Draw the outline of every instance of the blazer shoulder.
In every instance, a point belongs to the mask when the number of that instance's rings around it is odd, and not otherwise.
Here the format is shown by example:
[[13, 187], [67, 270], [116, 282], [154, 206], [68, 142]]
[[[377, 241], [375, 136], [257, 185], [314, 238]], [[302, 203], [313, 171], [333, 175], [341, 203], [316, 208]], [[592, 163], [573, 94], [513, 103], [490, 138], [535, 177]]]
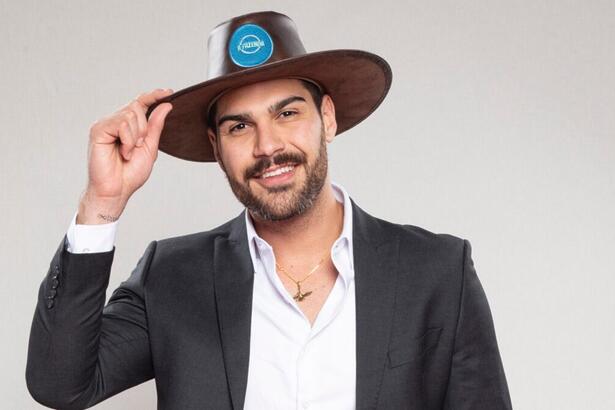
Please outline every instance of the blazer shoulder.
[[169, 237], [157, 240], [156, 252], [158, 256], [164, 256], [170, 254], [177, 257], [179, 254], [192, 252], [207, 253], [207, 249], [212, 249], [217, 238], [228, 238], [232, 231], [237, 228], [237, 224], [241, 224], [243, 214], [221, 225], [210, 230], [186, 234], [173, 237]]
[[[411, 225], [401, 225], [400, 229], [405, 233], [404, 240], [400, 242], [407, 249], [416, 249], [420, 254], [441, 266], [447, 266], [451, 268], [462, 268], [464, 263], [466, 250], [469, 246], [469, 241], [463, 238], [447, 233], [436, 233], [422, 227]], [[450, 271], [457, 271], [457, 269], [453, 269]]]
[[426, 272], [432, 283], [437, 283], [447, 289], [451, 287], [458, 289], [463, 276], [464, 268], [470, 247], [469, 241], [460, 237], [447, 233], [437, 233], [416, 225], [390, 223], [392, 222], [382, 222], [387, 225], [390, 232], [394, 232], [399, 241], [399, 260], [400, 266], [413, 267], [412, 271], [415, 275], [419, 272]]
[[437, 233], [416, 225], [405, 224], [399, 225], [401, 230], [405, 233], [406, 238], [424, 243], [429, 245], [448, 248], [452, 247], [454, 248], [463, 247], [465, 239], [458, 236], [447, 233]]
[[403, 245], [429, 249], [440, 249], [446, 252], [455, 251], [462, 251], [467, 240], [461, 237], [447, 233], [438, 233], [416, 225], [395, 223], [382, 219], [374, 217], [374, 218], [384, 231], [387, 232], [387, 236], [394, 236], [398, 238]]
[[367, 237], [375, 243], [387, 242], [394, 238], [398, 239], [401, 247], [410, 247], [416, 250], [440, 250], [447, 253], [463, 250], [466, 240], [459, 237], [446, 233], [436, 233], [422, 227], [414, 225], [397, 223], [382, 219], [372, 215], [366, 212], [353, 202], [353, 219], [354, 225], [353, 229], [357, 230], [359, 236], [363, 237]]

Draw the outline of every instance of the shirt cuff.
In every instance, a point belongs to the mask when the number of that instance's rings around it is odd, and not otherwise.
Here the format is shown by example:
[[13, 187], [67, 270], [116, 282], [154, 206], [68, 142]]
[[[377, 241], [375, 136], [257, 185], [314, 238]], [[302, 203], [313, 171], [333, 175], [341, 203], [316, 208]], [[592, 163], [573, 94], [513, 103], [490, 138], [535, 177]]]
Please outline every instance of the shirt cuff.
[[75, 212], [71, 222], [67, 231], [67, 251], [74, 254], [107, 252], [113, 250], [117, 228], [117, 221], [111, 223], [91, 225], [76, 224], [76, 217], [79, 212]]

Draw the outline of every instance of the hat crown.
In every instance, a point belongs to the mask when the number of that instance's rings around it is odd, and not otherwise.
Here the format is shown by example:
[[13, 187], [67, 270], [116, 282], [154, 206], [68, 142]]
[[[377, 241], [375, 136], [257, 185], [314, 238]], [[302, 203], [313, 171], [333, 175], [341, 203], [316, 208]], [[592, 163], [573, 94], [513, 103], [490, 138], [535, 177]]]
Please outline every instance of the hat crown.
[[286, 15], [271, 11], [264, 11], [235, 17], [220, 24], [211, 31], [208, 40], [208, 59], [207, 76], [208, 80], [230, 74], [250, 69], [266, 63], [271, 63], [306, 54], [306, 51], [300, 38], [295, 23]]

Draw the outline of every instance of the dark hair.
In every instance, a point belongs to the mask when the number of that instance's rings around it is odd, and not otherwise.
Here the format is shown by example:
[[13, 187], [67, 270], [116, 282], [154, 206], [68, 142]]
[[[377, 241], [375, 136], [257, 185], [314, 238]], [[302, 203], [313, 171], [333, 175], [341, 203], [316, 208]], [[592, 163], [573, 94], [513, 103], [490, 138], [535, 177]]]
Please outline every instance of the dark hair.
[[[324, 94], [320, 87], [314, 83], [310, 81], [302, 79], [299, 79], [304, 87], [306, 89], [307, 89], [311, 96], [320, 116], [321, 116], [321, 107], [322, 99]], [[217, 100], [212, 106], [207, 115], [207, 123], [208, 127], [212, 128], [216, 136], [218, 132], [217, 125], [215, 119], [217, 111]]]

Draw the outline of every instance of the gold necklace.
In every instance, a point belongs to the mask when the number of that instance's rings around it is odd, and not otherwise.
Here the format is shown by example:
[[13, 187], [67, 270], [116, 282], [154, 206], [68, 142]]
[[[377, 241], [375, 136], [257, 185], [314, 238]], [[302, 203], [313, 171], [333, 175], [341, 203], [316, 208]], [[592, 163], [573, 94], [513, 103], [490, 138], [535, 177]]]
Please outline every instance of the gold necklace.
[[302, 279], [298, 281], [293, 278], [285, 269], [276, 262], [277, 269], [283, 273], [293, 281], [297, 286], [297, 293], [293, 297], [294, 300], [300, 302], [312, 293], [312, 291], [307, 291], [309, 292], [302, 293], [301, 288], [301, 283], [307, 279], [318, 269], [325, 259], [324, 256], [315, 267]]

